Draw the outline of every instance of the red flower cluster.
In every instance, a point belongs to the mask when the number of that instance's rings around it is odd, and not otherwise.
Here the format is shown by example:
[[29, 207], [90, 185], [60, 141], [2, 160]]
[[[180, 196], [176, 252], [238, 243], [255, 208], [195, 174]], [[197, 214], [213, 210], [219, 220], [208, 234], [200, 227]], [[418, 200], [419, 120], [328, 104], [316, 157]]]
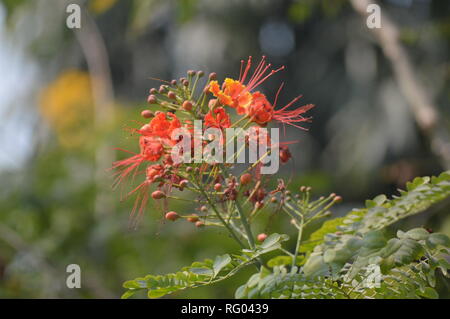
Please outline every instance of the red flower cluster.
[[300, 107], [294, 110], [287, 109], [299, 100], [301, 96], [295, 98], [290, 103], [278, 110], [275, 110], [277, 98], [282, 88], [282, 85], [278, 91], [273, 105], [268, 101], [265, 95], [258, 91], [252, 93], [253, 90], [274, 74], [284, 69], [284, 66], [274, 70], [270, 70], [271, 64], [266, 63], [265, 57], [263, 57], [250, 78], [245, 85], [245, 82], [251, 68], [252, 62], [252, 57], [249, 57], [247, 64], [243, 69], [244, 61], [241, 61], [241, 73], [238, 81], [227, 77], [220, 88], [218, 81], [211, 81], [209, 90], [218, 100], [222, 104], [234, 108], [239, 115], [247, 115], [251, 120], [259, 125], [264, 126], [272, 120], [301, 128], [297, 123], [310, 121], [311, 118], [301, 116], [315, 105], [310, 104]]
[[[189, 71], [186, 77], [163, 84], [157, 89], [153, 87], [147, 100], [149, 104], [165, 111], [158, 111], [154, 113], [146, 109], [140, 114], [149, 121], [138, 129], [133, 130], [139, 137], [139, 154], [124, 150], [132, 155], [128, 158], [115, 162], [112, 168], [117, 170], [115, 185], [123, 183], [127, 178], [145, 174], [145, 179], [127, 195], [137, 194], [133, 215], [137, 210], [141, 214], [144, 210], [149, 198], [149, 188], [153, 183], [159, 189], [151, 194], [154, 199], [167, 199], [173, 187], [182, 190], [196, 178], [201, 185], [203, 176], [210, 176], [211, 188], [230, 201], [238, 195], [238, 184], [235, 179], [228, 182], [225, 190], [220, 182], [225, 180], [225, 172], [221, 171], [217, 165], [202, 163], [185, 163], [175, 164], [171, 156], [171, 150], [181, 140], [172, 136], [176, 129], [183, 128], [190, 132], [194, 132], [193, 120], [202, 120], [203, 129], [216, 128], [224, 132], [226, 128], [236, 127], [240, 122], [245, 129], [252, 125], [255, 134], [248, 136], [248, 140], [258, 137], [258, 141], [266, 140], [270, 144], [270, 137], [260, 129], [272, 122], [278, 122], [299, 127], [298, 123], [310, 121], [310, 117], [303, 117], [304, 113], [314, 106], [308, 105], [289, 110], [300, 97], [295, 98], [288, 104], [280, 109], [276, 109], [276, 102], [282, 86], [278, 91], [273, 104], [271, 104], [263, 93], [254, 90], [262, 83], [274, 74], [284, 69], [283, 67], [273, 70], [263, 57], [250, 77], [252, 60], [250, 56], [246, 64], [241, 60], [241, 71], [238, 81], [227, 77], [220, 86], [215, 73], [211, 73], [207, 82], [200, 94], [196, 94], [197, 81], [204, 75], [202, 71]], [[261, 204], [265, 194], [261, 189], [257, 192], [248, 195], [251, 202]], [[284, 145], [280, 150], [280, 158], [282, 163], [288, 162], [290, 155], [289, 150]], [[234, 108], [239, 118], [233, 122], [227, 108]], [[225, 139], [221, 138], [221, 142], [225, 144]], [[176, 220], [171, 213], [171, 220]], [[148, 165], [142, 170], [142, 165]]]

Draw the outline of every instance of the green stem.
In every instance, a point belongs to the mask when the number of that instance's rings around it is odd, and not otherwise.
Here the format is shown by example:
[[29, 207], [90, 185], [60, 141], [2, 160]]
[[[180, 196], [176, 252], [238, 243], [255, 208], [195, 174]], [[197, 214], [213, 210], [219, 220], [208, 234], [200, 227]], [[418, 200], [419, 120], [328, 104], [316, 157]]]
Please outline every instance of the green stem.
[[230, 226], [223, 218], [215, 205], [204, 190], [199, 186], [196, 183], [194, 184], [206, 199], [208, 203], [214, 211], [216, 215], [224, 226], [225, 226], [232, 236], [241, 247], [245, 249], [246, 247], [235, 233], [233, 229]]
[[255, 249], [255, 245], [253, 235], [249, 224], [242, 208], [238, 200], [236, 198], [235, 203], [235, 204], [241, 219], [241, 223], [243, 224], [244, 228], [245, 231], [248, 238], [248, 241], [250, 248], [254, 250]]
[[292, 268], [293, 270], [296, 265], [296, 262], [300, 246], [301, 242], [302, 233], [303, 229], [303, 217], [302, 215], [299, 229], [298, 234], [296, 245], [296, 246], [292, 263]]
[[[254, 250], [255, 248], [255, 244], [253, 235], [249, 224], [242, 208], [238, 199], [235, 200], [235, 205], [238, 212], [240, 216], [242, 225], [243, 225], [248, 241], [250, 248]], [[224, 166], [222, 162], [220, 165], [225, 174], [228, 174], [228, 172], [225, 166]]]

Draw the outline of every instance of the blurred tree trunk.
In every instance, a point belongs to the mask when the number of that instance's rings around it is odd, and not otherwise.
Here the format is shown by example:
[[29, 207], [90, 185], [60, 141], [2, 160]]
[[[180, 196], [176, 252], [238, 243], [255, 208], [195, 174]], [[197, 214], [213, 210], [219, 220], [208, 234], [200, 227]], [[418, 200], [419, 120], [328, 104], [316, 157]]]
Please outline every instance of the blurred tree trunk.
[[[442, 165], [446, 169], [450, 169], [450, 150], [449, 133], [439, 121], [440, 116], [428, 93], [422, 84], [420, 83], [407, 53], [400, 42], [398, 28], [385, 12], [387, 11], [381, 11], [381, 28], [374, 28], [370, 29], [374, 34], [378, 44], [381, 48], [385, 56], [390, 63], [393, 70], [395, 78], [408, 104], [418, 126], [422, 133], [429, 141], [431, 149]], [[376, 1], [362, 0], [351, 0], [352, 8], [365, 19], [371, 14], [366, 10], [370, 4], [376, 4]]]

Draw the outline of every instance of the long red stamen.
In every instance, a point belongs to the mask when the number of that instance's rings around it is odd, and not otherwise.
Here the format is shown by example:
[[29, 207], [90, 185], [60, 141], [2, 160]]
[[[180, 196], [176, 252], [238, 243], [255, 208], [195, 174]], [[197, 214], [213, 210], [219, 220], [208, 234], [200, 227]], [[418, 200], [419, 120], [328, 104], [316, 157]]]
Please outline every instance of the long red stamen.
[[295, 98], [289, 103], [285, 106], [279, 110], [277, 111], [282, 111], [289, 107], [299, 100], [302, 96], [303, 95], [300, 95]]
[[274, 111], [273, 119], [280, 122], [284, 124], [290, 125], [304, 130], [308, 130], [307, 129], [296, 124], [296, 123], [307, 122], [311, 121], [312, 117], [304, 117], [300, 114], [306, 113], [309, 110], [315, 106], [312, 104], [305, 105], [294, 110], [288, 111], [284, 110], [289, 106], [292, 105], [293, 102], [279, 110]]
[[139, 191], [134, 204], [133, 207], [132, 211], [130, 215], [130, 226], [132, 226], [132, 228], [136, 228], [137, 225], [139, 221], [139, 219], [143, 214], [147, 205], [149, 197], [149, 183], [145, 181], [135, 189], [135, 191]]
[[112, 169], [119, 169], [119, 172], [115, 174], [118, 175], [115, 179], [113, 183], [113, 188], [116, 189], [120, 183], [121, 184], [134, 170], [135, 172], [133, 175], [134, 176], [139, 167], [144, 161], [143, 157], [139, 154], [138, 154], [126, 159], [119, 161], [114, 162], [112, 166]]
[[243, 75], [242, 78], [240, 78], [239, 82], [243, 83], [244, 82], [251, 67], [252, 57], [253, 56], [249, 56], [245, 70]]
[[239, 61], [241, 62], [240, 69], [239, 77], [239, 81], [241, 81], [242, 77], [243, 68], [244, 60]]
[[[276, 73], [282, 70], [286, 67], [282, 66], [281, 67], [275, 70], [273, 70], [267, 75], [256, 83], [257, 84], [252, 84], [252, 88], [254, 88], [258, 86], [268, 79], [270, 77]], [[270, 66], [269, 64], [267, 68]], [[264, 72], [265, 74], [265, 71]], [[262, 74], [261, 75], [262, 77]]]
[[[305, 117], [301, 116], [309, 110], [315, 106], [313, 104], [309, 104], [305, 105], [293, 110], [288, 111], [286, 110], [299, 100], [303, 95], [299, 95], [286, 105], [278, 110], [274, 110], [273, 119], [280, 122], [284, 124], [290, 125], [304, 130], [308, 130], [307, 129], [296, 124], [296, 123], [307, 122], [311, 121], [312, 117]], [[277, 102], [278, 96], [284, 84], [282, 83], [277, 93], [273, 106], [274, 109]]]
[[284, 82], [282, 82], [276, 94], [275, 99], [273, 104], [273, 108], [275, 108], [278, 100], [278, 97], [281, 91], [284, 86]]
[[[254, 71], [252, 76], [249, 81], [249, 86], [251, 82], [252, 83], [257, 76], [259, 76], [260, 73], [263, 68], [264, 68], [265, 64], [265, 56], [262, 56], [261, 60]], [[270, 64], [269, 65], [270, 67]]]

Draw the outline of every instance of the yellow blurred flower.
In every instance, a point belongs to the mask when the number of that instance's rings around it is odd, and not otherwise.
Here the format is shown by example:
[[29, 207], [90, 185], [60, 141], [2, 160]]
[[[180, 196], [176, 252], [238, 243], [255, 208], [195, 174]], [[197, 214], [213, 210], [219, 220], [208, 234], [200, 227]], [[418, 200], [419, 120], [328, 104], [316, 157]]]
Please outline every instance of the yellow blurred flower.
[[91, 0], [89, 3], [89, 10], [96, 14], [100, 14], [108, 10], [116, 4], [117, 0]]
[[72, 148], [81, 146], [86, 140], [93, 126], [94, 105], [91, 87], [91, 80], [88, 73], [76, 70], [67, 70], [60, 74], [58, 78], [41, 91], [39, 102], [42, 115], [54, 129], [62, 146]]

